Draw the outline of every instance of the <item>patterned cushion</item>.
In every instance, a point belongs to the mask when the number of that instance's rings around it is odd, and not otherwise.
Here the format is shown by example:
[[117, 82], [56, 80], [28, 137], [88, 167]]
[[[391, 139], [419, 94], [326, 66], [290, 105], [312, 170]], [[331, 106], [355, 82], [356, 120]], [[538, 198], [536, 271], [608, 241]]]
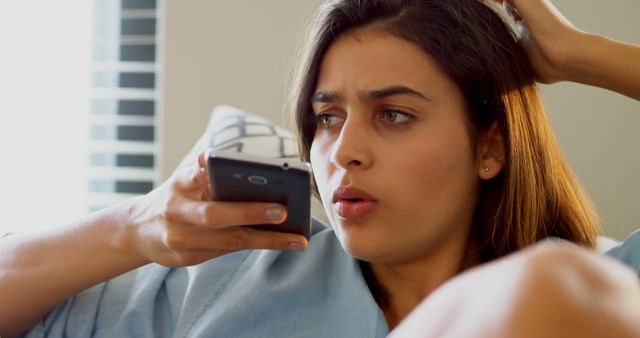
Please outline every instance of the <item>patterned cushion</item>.
[[206, 130], [188, 155], [183, 159], [182, 164], [191, 164], [198, 153], [209, 148], [239, 152], [268, 157], [283, 158], [298, 158], [293, 134], [287, 130], [275, 125], [263, 117], [228, 106], [222, 105], [216, 107], [213, 111]]

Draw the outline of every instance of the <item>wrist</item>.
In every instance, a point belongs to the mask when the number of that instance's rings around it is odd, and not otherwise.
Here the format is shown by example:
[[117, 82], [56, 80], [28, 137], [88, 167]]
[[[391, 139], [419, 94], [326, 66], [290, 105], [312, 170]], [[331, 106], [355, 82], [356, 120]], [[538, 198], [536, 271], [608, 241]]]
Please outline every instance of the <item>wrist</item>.
[[107, 219], [106, 226], [110, 241], [110, 245], [116, 252], [124, 257], [136, 266], [140, 266], [150, 263], [142, 253], [137, 244], [137, 240], [135, 220], [135, 216], [139, 214], [140, 204], [141, 197], [136, 197], [117, 204], [104, 210]]

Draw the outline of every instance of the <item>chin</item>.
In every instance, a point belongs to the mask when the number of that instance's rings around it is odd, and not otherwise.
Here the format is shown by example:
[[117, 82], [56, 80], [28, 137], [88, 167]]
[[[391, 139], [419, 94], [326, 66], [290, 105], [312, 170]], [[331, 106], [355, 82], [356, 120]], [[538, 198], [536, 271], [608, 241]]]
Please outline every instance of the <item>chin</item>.
[[376, 262], [382, 260], [386, 256], [388, 256], [390, 249], [390, 242], [388, 238], [384, 238], [378, 233], [368, 233], [364, 231], [350, 231], [345, 229], [340, 225], [336, 228], [334, 224], [334, 229], [338, 229], [336, 234], [343, 248], [348, 254], [357, 259], [369, 262]]
[[368, 215], [370, 216], [354, 219], [341, 219], [335, 213], [331, 213], [329, 218], [332, 227], [343, 249], [354, 258], [368, 262], [390, 263], [396, 261], [406, 249], [406, 245], [402, 244], [403, 241], [397, 237], [398, 234], [390, 230], [393, 226], [381, 219], [381, 215]]

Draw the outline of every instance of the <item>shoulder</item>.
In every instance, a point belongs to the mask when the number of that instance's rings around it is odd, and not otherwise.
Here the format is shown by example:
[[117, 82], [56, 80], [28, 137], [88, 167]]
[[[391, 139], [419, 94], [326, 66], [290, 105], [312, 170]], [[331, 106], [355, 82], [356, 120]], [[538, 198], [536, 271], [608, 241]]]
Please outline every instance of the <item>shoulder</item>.
[[628, 237], [620, 244], [606, 252], [605, 255], [607, 255], [617, 259], [631, 268], [640, 276], [640, 230], [637, 230]]

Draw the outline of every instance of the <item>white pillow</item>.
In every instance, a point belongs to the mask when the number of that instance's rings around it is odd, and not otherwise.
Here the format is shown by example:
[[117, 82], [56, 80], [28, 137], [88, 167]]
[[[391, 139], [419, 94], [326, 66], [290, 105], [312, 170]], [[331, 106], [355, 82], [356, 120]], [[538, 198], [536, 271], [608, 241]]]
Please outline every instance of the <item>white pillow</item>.
[[209, 148], [232, 151], [268, 157], [283, 158], [298, 158], [293, 134], [289, 131], [276, 125], [262, 117], [230, 106], [220, 105], [213, 109], [207, 128], [189, 154], [183, 159], [182, 164], [191, 164], [198, 153]]

